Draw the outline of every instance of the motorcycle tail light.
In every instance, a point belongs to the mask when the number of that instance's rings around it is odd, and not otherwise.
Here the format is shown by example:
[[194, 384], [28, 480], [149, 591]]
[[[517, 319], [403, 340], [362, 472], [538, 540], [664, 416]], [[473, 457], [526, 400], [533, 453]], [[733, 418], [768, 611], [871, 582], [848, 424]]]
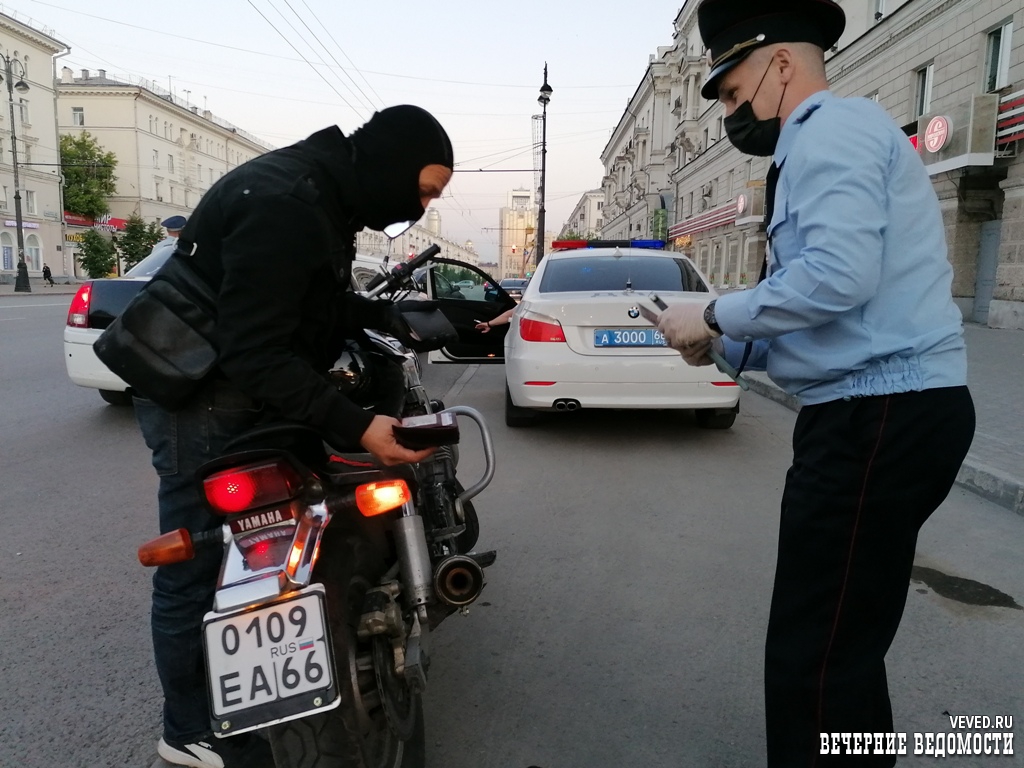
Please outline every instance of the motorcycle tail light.
[[293, 547], [293, 529], [287, 529], [275, 530], [249, 537], [238, 542], [238, 546], [249, 569], [253, 571], [258, 571], [268, 567], [281, 566], [289, 556], [289, 552]]
[[296, 497], [303, 486], [303, 478], [284, 458], [273, 461], [216, 472], [203, 480], [204, 491], [208, 504], [215, 513], [227, 515], [286, 502]]
[[92, 282], [85, 282], [78, 290], [71, 302], [68, 313], [66, 325], [72, 327], [85, 328], [89, 328], [88, 318], [90, 307]]
[[368, 517], [383, 514], [398, 508], [411, 500], [411, 494], [407, 484], [403, 479], [381, 481], [360, 485], [356, 490], [355, 494], [357, 507], [363, 515]]
[[140, 546], [138, 550], [138, 559], [142, 565], [148, 567], [168, 565], [190, 560], [195, 556], [191, 537], [186, 529], [181, 528], [162, 535]]

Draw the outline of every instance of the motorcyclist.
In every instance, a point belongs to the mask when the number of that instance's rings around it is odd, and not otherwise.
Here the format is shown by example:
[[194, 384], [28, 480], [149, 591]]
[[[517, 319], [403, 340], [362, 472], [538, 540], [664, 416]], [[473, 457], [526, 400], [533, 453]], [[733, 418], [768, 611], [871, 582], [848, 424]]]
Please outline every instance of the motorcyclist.
[[[324, 376], [336, 356], [348, 322], [376, 327], [374, 314], [383, 304], [359, 300], [348, 290], [355, 236], [364, 226], [378, 231], [395, 222], [418, 220], [450, 180], [454, 163], [451, 142], [439, 122], [423, 109], [406, 105], [383, 109], [348, 137], [333, 125], [295, 144], [258, 157], [224, 175], [203, 197], [179, 238], [196, 252], [191, 262], [217, 293], [218, 367], [213, 380], [179, 410], [168, 412], [145, 399], [136, 399], [136, 414], [160, 480], [158, 496], [161, 533], [184, 527], [194, 534], [222, 524], [205, 510], [193, 477], [198, 466], [221, 454], [227, 442], [269, 415], [306, 423], [362, 447], [386, 465], [421, 461], [432, 452], [408, 450], [397, 443], [391, 430], [398, 420], [364, 410], [339, 393]], [[268, 743], [251, 733], [221, 740], [212, 738], [200, 631], [203, 616], [211, 608], [222, 552], [213, 547], [182, 563], [158, 568], [154, 577], [152, 626], [156, 664], [164, 694], [164, 730], [157, 753], [170, 764], [208, 768], [273, 766]]]

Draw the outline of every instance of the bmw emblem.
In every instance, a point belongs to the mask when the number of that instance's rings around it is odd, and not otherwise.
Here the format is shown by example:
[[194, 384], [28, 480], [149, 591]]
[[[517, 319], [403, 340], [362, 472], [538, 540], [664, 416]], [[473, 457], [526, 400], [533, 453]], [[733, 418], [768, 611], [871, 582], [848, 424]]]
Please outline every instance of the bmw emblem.
[[628, 309], [628, 316], [633, 319], [638, 318], [640, 314], [639, 307], [634, 306]]

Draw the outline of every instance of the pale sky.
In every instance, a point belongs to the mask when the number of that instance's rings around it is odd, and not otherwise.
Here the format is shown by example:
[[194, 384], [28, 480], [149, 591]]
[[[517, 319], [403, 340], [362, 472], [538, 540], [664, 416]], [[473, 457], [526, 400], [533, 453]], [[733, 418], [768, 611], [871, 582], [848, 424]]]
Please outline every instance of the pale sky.
[[[276, 146], [284, 146], [334, 122], [346, 133], [364, 123], [377, 108], [407, 102], [429, 109], [445, 127], [453, 141], [458, 169], [533, 169], [531, 115], [541, 113], [537, 98], [547, 60], [553, 96], [547, 112], [547, 230], [558, 231], [585, 190], [599, 187], [603, 173], [600, 154], [658, 46], [671, 45], [673, 21], [683, 0], [560, 2], [556, 0], [489, 1], [437, 0], [433, 3], [384, 0], [355, 3], [336, 0], [8, 0], [0, 10], [36, 27], [48, 27], [72, 52], [57, 62], [78, 71], [84, 68], [144, 77]], [[457, 172], [443, 199], [435, 204], [442, 214], [442, 234], [456, 241], [473, 240], [485, 261], [497, 258], [498, 214], [512, 188], [534, 186], [532, 171], [503, 173]]]

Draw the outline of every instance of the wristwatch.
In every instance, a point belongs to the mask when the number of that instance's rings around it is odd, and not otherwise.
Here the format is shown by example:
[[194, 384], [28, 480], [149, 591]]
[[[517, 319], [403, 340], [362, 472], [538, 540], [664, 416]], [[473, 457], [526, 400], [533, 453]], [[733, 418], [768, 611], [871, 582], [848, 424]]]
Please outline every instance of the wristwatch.
[[720, 335], [722, 334], [722, 329], [718, 324], [716, 319], [715, 308], [716, 300], [712, 300], [705, 308], [703, 316], [704, 321], [712, 331]]

